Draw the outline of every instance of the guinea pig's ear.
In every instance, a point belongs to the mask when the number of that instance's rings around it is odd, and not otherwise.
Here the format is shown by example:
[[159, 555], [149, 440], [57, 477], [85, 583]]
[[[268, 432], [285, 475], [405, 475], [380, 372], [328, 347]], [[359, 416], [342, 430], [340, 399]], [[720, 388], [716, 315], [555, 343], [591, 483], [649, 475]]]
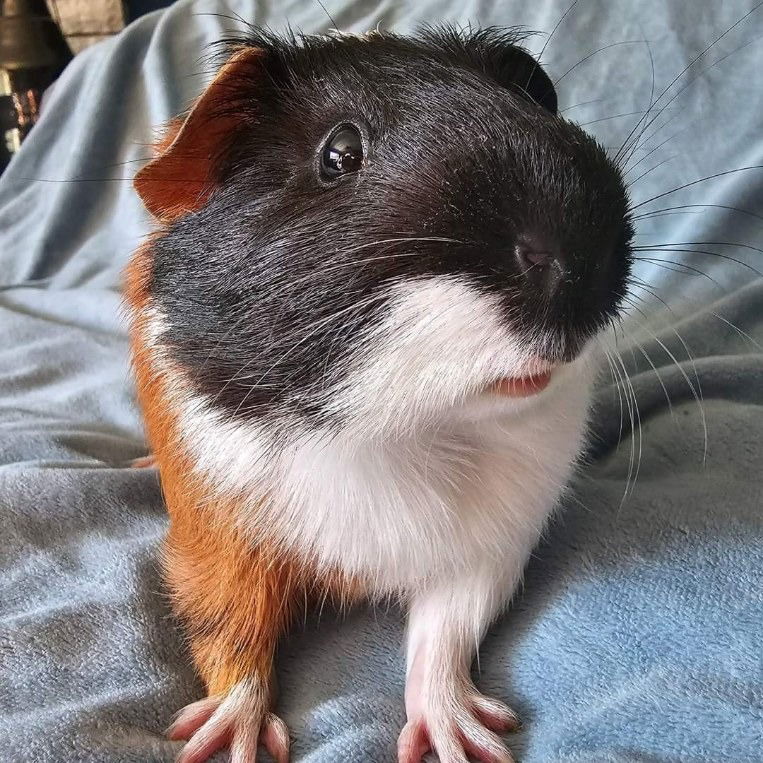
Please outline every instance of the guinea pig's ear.
[[454, 26], [445, 25], [438, 27], [424, 27], [423, 38], [449, 54], [466, 61], [490, 76], [501, 85], [534, 101], [553, 114], [557, 114], [557, 97], [553, 83], [536, 59], [520, 46], [526, 35], [515, 28], [488, 27], [465, 32]]
[[171, 121], [167, 134], [157, 147], [157, 156], [142, 168], [134, 177], [134, 187], [148, 211], [161, 222], [168, 223], [187, 213], [197, 210], [207, 201], [215, 185], [219, 160], [242, 124], [244, 116], [235, 106], [242, 79], [256, 78], [260, 73], [264, 52], [258, 48], [248, 47], [239, 50], [224, 64], [215, 78], [194, 104], [187, 116]]
[[553, 83], [538, 61], [522, 48], [512, 45], [506, 45], [502, 53], [497, 59], [498, 69], [497, 73], [498, 81], [510, 88], [515, 88], [524, 93], [537, 103], [553, 114], [557, 114], [557, 95]]

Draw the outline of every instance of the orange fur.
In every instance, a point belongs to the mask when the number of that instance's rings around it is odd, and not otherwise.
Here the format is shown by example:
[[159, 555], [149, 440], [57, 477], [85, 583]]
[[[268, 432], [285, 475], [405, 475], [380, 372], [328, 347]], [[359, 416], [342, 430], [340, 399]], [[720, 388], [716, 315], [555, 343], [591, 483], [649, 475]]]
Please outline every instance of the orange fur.
[[164, 136], [158, 143], [156, 157], [139, 170], [134, 179], [134, 185], [148, 211], [163, 223], [169, 223], [185, 214], [197, 210], [208, 201], [215, 184], [215, 165], [228, 135], [232, 134], [241, 122], [241, 117], [226, 108], [226, 103], [237, 90], [237, 83], [242, 79], [256, 77], [262, 53], [257, 49], [245, 47], [239, 50], [221, 69], [214, 80], [195, 103], [185, 118], [179, 118], [171, 121]]
[[178, 116], [170, 120], [161, 131], [160, 136], [153, 147], [153, 152], [155, 156], [161, 156], [168, 150], [177, 137], [185, 121], [186, 117], [182, 116]]
[[226, 692], [242, 679], [253, 676], [269, 677], [277, 638], [284, 630], [301, 599], [300, 590], [303, 586], [302, 570], [298, 560], [285, 559], [263, 544], [253, 547], [238, 535], [231, 525], [212, 525], [204, 520], [205, 507], [184, 506], [180, 512], [176, 502], [166, 546], [165, 570], [175, 597], [177, 611], [189, 626], [192, 656], [210, 694]]

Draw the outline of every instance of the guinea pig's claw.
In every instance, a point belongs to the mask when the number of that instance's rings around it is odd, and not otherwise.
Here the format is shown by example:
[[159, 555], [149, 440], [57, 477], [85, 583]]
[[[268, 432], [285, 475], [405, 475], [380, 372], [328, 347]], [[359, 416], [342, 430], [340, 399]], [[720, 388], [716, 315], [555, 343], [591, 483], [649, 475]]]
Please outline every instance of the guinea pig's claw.
[[152, 454], [131, 460], [128, 464], [130, 468], [153, 468], [157, 465], [155, 456]]
[[471, 699], [474, 713], [484, 726], [497, 733], [516, 732], [522, 728], [522, 722], [515, 712], [502, 702], [479, 693], [475, 693]]

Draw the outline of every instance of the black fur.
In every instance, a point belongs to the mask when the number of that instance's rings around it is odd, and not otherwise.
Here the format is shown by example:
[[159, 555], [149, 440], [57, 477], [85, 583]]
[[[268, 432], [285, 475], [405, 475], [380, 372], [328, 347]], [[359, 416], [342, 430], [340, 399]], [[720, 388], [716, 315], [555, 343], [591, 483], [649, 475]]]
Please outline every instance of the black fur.
[[[306, 37], [283, 39], [258, 31], [247, 43], [265, 50], [262, 77], [242, 85], [226, 107], [246, 115], [245, 127], [232, 137], [219, 167], [220, 186], [203, 209], [179, 220], [156, 246], [152, 293], [171, 323], [167, 340], [200, 389], [232, 413], [248, 417], [279, 409], [318, 419], [323, 415], [324, 389], [345, 371], [342, 360], [363, 346], [363, 329], [380, 320], [386, 308], [385, 285], [391, 280], [433, 274], [467, 275], [478, 287], [502, 296], [507, 322], [541, 352], [571, 359], [588, 337], [617, 313], [630, 266], [631, 228], [626, 190], [620, 173], [591, 136], [556, 115], [556, 95], [548, 76], [518, 44], [522, 37], [516, 31], [488, 29], [464, 34], [448, 28], [424, 30], [417, 39], [377, 33], [366, 39]], [[343, 121], [357, 125], [365, 139], [367, 166], [333, 184], [322, 181], [316, 167], [325, 137]], [[563, 271], [553, 286], [523, 270], [513, 251], [525, 234], [545, 240], [561, 254]]]

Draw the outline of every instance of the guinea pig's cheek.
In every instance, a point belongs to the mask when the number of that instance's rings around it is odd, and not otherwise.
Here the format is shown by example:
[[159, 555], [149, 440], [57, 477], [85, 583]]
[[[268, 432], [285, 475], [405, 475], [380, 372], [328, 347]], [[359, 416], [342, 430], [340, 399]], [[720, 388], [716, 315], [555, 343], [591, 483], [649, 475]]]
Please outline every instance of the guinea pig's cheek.
[[484, 293], [471, 285], [467, 279], [454, 276], [431, 276], [402, 281], [392, 286], [385, 316], [369, 333], [350, 363], [347, 374], [331, 396], [328, 407], [345, 420], [362, 423], [364, 427], [409, 426], [417, 420], [452, 408], [486, 387], [494, 379], [520, 374], [529, 361], [527, 349], [508, 329], [497, 297]]

